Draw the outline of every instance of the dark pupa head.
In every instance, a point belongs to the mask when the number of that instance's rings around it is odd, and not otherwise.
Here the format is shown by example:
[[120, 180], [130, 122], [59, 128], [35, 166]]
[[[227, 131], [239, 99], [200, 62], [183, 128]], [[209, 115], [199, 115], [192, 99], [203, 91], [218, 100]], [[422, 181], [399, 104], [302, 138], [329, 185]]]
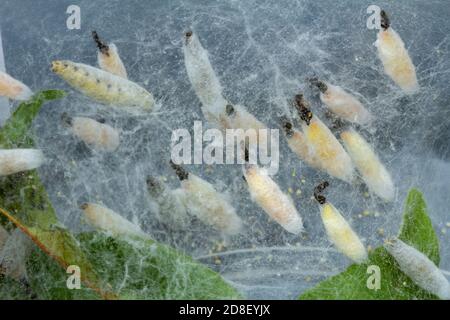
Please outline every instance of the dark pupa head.
[[297, 94], [294, 99], [295, 101], [294, 105], [299, 115], [301, 120], [305, 121], [306, 124], [309, 125], [311, 120], [313, 116], [312, 112], [310, 111], [308, 103], [304, 100], [304, 98], [303, 94]]
[[87, 203], [83, 203], [78, 207], [82, 210], [86, 210], [88, 208], [89, 204]]
[[180, 181], [182, 181], [188, 179], [189, 175], [187, 171], [179, 165], [175, 164], [172, 160], [170, 160], [170, 164], [173, 169], [178, 177]]
[[319, 204], [325, 204], [326, 202], [326, 197], [322, 195], [323, 191], [329, 186], [329, 182], [325, 181], [321, 183], [314, 188], [314, 197]]
[[381, 23], [381, 27], [385, 30], [389, 28], [390, 26], [390, 20], [386, 12], [387, 11], [381, 10], [380, 13]]
[[96, 31], [92, 31], [92, 35], [95, 42], [100, 52], [108, 56], [109, 56], [109, 46], [100, 39]]
[[311, 85], [316, 87], [318, 88], [320, 92], [325, 93], [328, 89], [327, 85], [322, 81], [317, 78], [318, 77], [313, 77], [308, 79]]
[[61, 120], [64, 125], [67, 126], [71, 127], [73, 124], [73, 118], [69, 116], [67, 112], [64, 112], [61, 116]]
[[226, 107], [226, 112], [227, 116], [233, 116], [236, 112], [235, 108], [231, 104], [227, 104]]
[[188, 44], [193, 35], [193, 32], [191, 30], [187, 30], [189, 31], [185, 32], [185, 40], [186, 44]]
[[287, 137], [291, 137], [294, 134], [292, 122], [285, 116], [284, 116], [280, 118], [280, 122], [283, 130], [285, 133]]
[[146, 183], [148, 191], [154, 194], [160, 192], [158, 191], [162, 190], [162, 185], [161, 181], [156, 178], [152, 176], [148, 176], [146, 180]]

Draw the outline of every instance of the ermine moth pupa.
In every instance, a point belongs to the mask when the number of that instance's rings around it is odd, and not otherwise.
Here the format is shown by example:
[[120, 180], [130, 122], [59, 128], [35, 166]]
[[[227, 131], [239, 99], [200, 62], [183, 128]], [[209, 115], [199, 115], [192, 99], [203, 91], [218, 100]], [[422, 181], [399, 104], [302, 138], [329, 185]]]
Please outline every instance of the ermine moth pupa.
[[7, 240], [3, 248], [0, 253], [0, 273], [10, 277], [18, 281], [26, 280], [27, 276], [26, 269], [26, 263], [28, 256], [30, 250], [32, 246], [32, 242], [30, 238], [26, 235], [18, 227], [12, 231]]
[[186, 193], [181, 189], [172, 190], [161, 180], [151, 176], [146, 179], [147, 185], [147, 189], [152, 198], [154, 199], [158, 206], [159, 210], [159, 217], [162, 222], [172, 227], [172, 226], [180, 228], [184, 227], [188, 224], [189, 220], [185, 197]]
[[347, 130], [341, 133], [341, 138], [343, 141], [344, 145], [369, 189], [385, 201], [393, 201], [395, 194], [395, 188], [391, 176], [379, 159], [370, 145], [364, 138], [355, 131], [351, 129], [352, 130]]
[[342, 119], [346, 120], [353, 123], [357, 123], [363, 125], [370, 123], [373, 117], [370, 113], [358, 99], [340, 87], [314, 78], [310, 81], [319, 88], [321, 101], [326, 105], [329, 110]]
[[15, 79], [9, 75], [4, 72], [0, 71], [0, 96], [8, 97], [9, 99], [16, 100], [28, 100], [32, 97], [33, 93], [30, 88], [21, 82]]
[[314, 195], [319, 204], [321, 216], [323, 223], [330, 241], [335, 245], [337, 249], [350, 259], [359, 264], [365, 261], [368, 257], [367, 252], [362, 242], [358, 236], [353, 230], [349, 224], [341, 214], [331, 203], [327, 202], [325, 197], [321, 194], [325, 188], [329, 185], [328, 182], [323, 182], [316, 187], [314, 191]]
[[421, 288], [434, 294], [443, 299], [450, 299], [450, 286], [446, 278], [435, 264], [426, 256], [421, 252], [397, 238], [393, 238], [385, 243], [385, 248], [397, 262], [401, 270], [415, 283]]
[[408, 93], [412, 93], [418, 90], [419, 85], [417, 80], [415, 68], [403, 41], [395, 30], [390, 26], [390, 22], [386, 13], [383, 9], [380, 14], [381, 16], [381, 27], [377, 35], [377, 39], [375, 45], [378, 50], [378, 55], [383, 64], [385, 73], [403, 90]]
[[91, 203], [83, 203], [80, 207], [84, 214], [84, 219], [87, 223], [95, 228], [103, 231], [108, 232], [115, 236], [119, 235], [126, 236], [136, 236], [146, 238], [150, 238], [150, 236], [141, 230], [141, 228], [121, 216], [117, 213], [103, 206], [97, 204]]
[[210, 183], [191, 173], [189, 173], [180, 166], [171, 161], [170, 163], [180, 181], [182, 189], [185, 193], [185, 202], [189, 212], [193, 214], [203, 222], [228, 235], [234, 235], [240, 233], [242, 229], [242, 222], [231, 205]]
[[111, 152], [116, 150], [120, 144], [120, 140], [118, 131], [112, 127], [108, 125], [86, 117], [69, 117], [66, 112], [62, 114], [62, 119], [65, 125], [69, 126], [73, 134], [95, 149], [103, 150]]
[[222, 94], [222, 88], [218, 78], [213, 69], [209, 59], [208, 52], [201, 44], [196, 34], [189, 30], [185, 35], [183, 48], [185, 65], [188, 76], [197, 96], [202, 104], [202, 111], [206, 119], [211, 122], [220, 126], [221, 125], [220, 116], [224, 113], [227, 102]]
[[[294, 234], [300, 234], [303, 230], [303, 223], [300, 215], [295, 207], [291, 198], [281, 190], [279, 186], [273, 181], [265, 169], [258, 166], [246, 163], [243, 169], [245, 179], [253, 201], [257, 204], [275, 221], [287, 231]], [[246, 150], [246, 161], [248, 161], [248, 150]]]
[[123, 107], [130, 107], [139, 108], [148, 111], [153, 109], [155, 102], [152, 94], [142, 87], [135, 83], [123, 78], [97, 68], [85, 64], [72, 62], [73, 61], [52, 61], [52, 71], [58, 75], [70, 85], [74, 88], [90, 98], [101, 103]]
[[99, 37], [96, 31], [93, 31], [92, 34], [94, 40], [98, 48], [98, 63], [101, 69], [121, 77], [127, 79], [127, 72], [123, 63], [119, 55], [117, 47], [113, 43], [107, 44], [102, 41]]
[[27, 171], [35, 169], [39, 167], [43, 164], [44, 160], [44, 156], [41, 150], [33, 149], [2, 149], [0, 152], [0, 176], [4, 176], [20, 172]]
[[348, 154], [327, 126], [316, 116], [312, 114], [303, 98], [303, 95], [300, 94], [295, 97], [295, 104], [301, 119], [302, 131], [294, 130], [291, 122], [285, 118], [282, 119], [282, 126], [288, 140], [289, 147], [304, 161], [311, 166], [322, 170], [335, 177], [347, 182], [351, 182], [354, 177], [354, 166]]

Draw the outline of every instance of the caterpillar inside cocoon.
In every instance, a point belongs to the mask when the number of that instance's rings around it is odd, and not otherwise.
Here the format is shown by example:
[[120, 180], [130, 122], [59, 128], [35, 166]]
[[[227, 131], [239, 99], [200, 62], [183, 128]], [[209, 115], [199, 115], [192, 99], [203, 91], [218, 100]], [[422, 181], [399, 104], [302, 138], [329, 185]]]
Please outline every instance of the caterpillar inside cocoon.
[[116, 150], [120, 144], [120, 140], [118, 131], [110, 126], [106, 124], [101, 123], [92, 119], [84, 117], [70, 117], [65, 113], [61, 116], [66, 125], [70, 126], [70, 128], [74, 135], [79, 138], [87, 144], [91, 146], [95, 149], [103, 150], [112, 152]]
[[32, 246], [32, 242], [29, 237], [24, 234], [20, 229], [16, 228], [11, 234], [8, 238], [3, 248], [0, 252], [0, 273], [10, 277], [18, 281], [26, 280], [27, 276], [26, 271], [26, 261], [28, 257], [28, 254]]
[[302, 219], [294, 205], [292, 199], [282, 191], [278, 185], [272, 180], [266, 170], [255, 165], [245, 164], [244, 169], [244, 176], [248, 186], [253, 201], [259, 205], [267, 214], [287, 231], [294, 234], [300, 234], [303, 230], [303, 226]]
[[164, 223], [171, 227], [181, 228], [186, 226], [189, 222], [189, 218], [186, 205], [185, 192], [181, 189], [172, 190], [162, 181], [153, 177], [147, 177], [147, 188], [149, 193], [158, 205], [159, 213], [159, 219]]
[[8, 97], [9, 99], [16, 100], [28, 100], [32, 97], [33, 93], [30, 88], [21, 82], [15, 79], [9, 75], [1, 71], [0, 72], [0, 96]]
[[209, 59], [207, 50], [203, 48], [196, 34], [189, 30], [185, 35], [184, 44], [183, 48], [185, 65], [188, 76], [197, 96], [202, 104], [202, 111], [206, 119], [210, 122], [220, 125], [220, 116], [223, 115], [227, 102], [222, 95], [222, 87], [213, 69]]
[[127, 79], [127, 72], [123, 63], [119, 55], [117, 47], [113, 43], [107, 44], [102, 41], [99, 37], [96, 31], [93, 31], [92, 33], [94, 41], [95, 41], [99, 50], [98, 53], [98, 63], [101, 69], [121, 77]]
[[325, 182], [316, 187], [314, 195], [317, 201], [319, 202], [321, 217], [328, 236], [330, 240], [336, 247], [339, 251], [358, 264], [364, 262], [368, 257], [367, 252], [362, 242], [358, 236], [353, 230], [349, 224], [341, 214], [332, 204], [327, 202], [324, 196], [319, 194], [329, 185]]
[[302, 132], [293, 128], [292, 122], [285, 118], [282, 119], [282, 126], [287, 138], [290, 149], [295, 153], [304, 161], [313, 167], [322, 170], [335, 177], [347, 182], [351, 182], [354, 177], [354, 166], [349, 156], [334, 135], [322, 121], [316, 116], [311, 114], [308, 110], [303, 112], [302, 116]]
[[343, 141], [345, 147], [350, 155], [358, 170], [361, 174], [363, 179], [371, 191], [386, 201], [393, 201], [395, 194], [395, 188], [393, 182], [389, 173], [381, 162], [368, 142], [354, 130], [347, 130], [341, 133], [341, 138]]
[[252, 129], [256, 134], [255, 139], [258, 144], [260, 150], [264, 149], [266, 151], [269, 147], [269, 141], [268, 130], [265, 124], [260, 121], [250, 113], [243, 106], [227, 104], [225, 110], [226, 116], [227, 114], [226, 123], [227, 123], [226, 127], [232, 129], [242, 129], [245, 136], [245, 130]]
[[435, 264], [426, 256], [421, 252], [397, 238], [393, 238], [385, 243], [385, 248], [397, 262], [401, 270], [415, 283], [421, 288], [434, 294], [443, 299], [450, 299], [450, 286], [446, 278]]
[[44, 156], [41, 150], [33, 149], [4, 149], [0, 151], [0, 176], [4, 176], [16, 173], [35, 169], [39, 167], [43, 164], [44, 160]]
[[151, 111], [155, 104], [153, 95], [137, 84], [128, 80], [97, 68], [84, 64], [67, 61], [52, 61], [52, 71], [58, 75], [74, 88], [90, 98], [102, 103], [112, 105], [124, 107], [135, 107], [143, 109], [147, 111]]
[[229, 202], [209, 183], [195, 175], [187, 172], [180, 166], [170, 162], [180, 180], [182, 189], [185, 194], [184, 199], [189, 212], [193, 214], [203, 222], [228, 235], [234, 235], [240, 233], [242, 229], [242, 222]]
[[83, 211], [85, 221], [90, 225], [94, 227], [103, 231], [108, 232], [115, 236], [119, 235], [128, 236], [137, 236], [147, 238], [151, 237], [149, 235], [142, 231], [140, 227], [132, 223], [115, 212], [107, 208], [97, 204], [91, 203], [83, 203], [80, 207]]
[[333, 85], [313, 78], [313, 83], [316, 84], [320, 91], [320, 99], [328, 108], [331, 111], [339, 117], [350, 122], [357, 123], [363, 125], [370, 123], [373, 117], [370, 113], [358, 99], [338, 86]]
[[408, 93], [416, 92], [419, 86], [416, 75], [416, 71], [412, 61], [406, 48], [405, 47], [404, 43], [396, 31], [390, 27], [390, 22], [385, 11], [381, 10], [381, 28], [377, 35], [377, 39], [375, 45], [378, 50], [378, 55], [383, 64], [385, 73], [401, 88]]

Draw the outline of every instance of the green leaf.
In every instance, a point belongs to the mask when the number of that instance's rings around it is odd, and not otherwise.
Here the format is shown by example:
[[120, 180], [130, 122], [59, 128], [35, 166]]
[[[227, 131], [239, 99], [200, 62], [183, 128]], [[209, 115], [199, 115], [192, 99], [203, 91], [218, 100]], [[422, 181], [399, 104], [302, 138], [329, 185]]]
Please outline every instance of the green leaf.
[[[102, 285], [110, 284], [120, 299], [233, 299], [240, 298], [238, 292], [224, 281], [221, 276], [208, 268], [196, 262], [191, 258], [169, 247], [150, 240], [136, 238], [132, 239], [112, 238], [103, 233], [90, 232], [79, 234], [77, 237], [97, 272], [102, 275]], [[75, 293], [79, 297], [89, 297], [90, 292], [85, 290], [68, 290], [65, 283], [67, 276], [63, 270], [56, 265], [45, 261], [45, 257], [34, 255], [27, 264], [33, 276], [33, 282], [38, 284], [37, 292], [50, 299], [71, 299]]]
[[30, 290], [26, 285], [15, 280], [9, 277], [0, 274], [0, 300], [29, 300], [35, 298], [33, 294]]
[[[121, 239], [114, 239], [99, 233], [80, 234], [77, 239], [59, 223], [44, 187], [35, 171], [0, 178], [0, 203], [5, 209], [0, 209], [0, 213], [29, 236], [37, 246], [27, 258], [27, 272], [31, 286], [39, 299], [94, 299], [98, 298], [147, 299], [218, 299], [239, 298], [237, 291], [226, 283], [218, 274], [173, 249], [150, 240], [134, 239], [131, 243]], [[29, 129], [32, 121], [46, 100], [62, 97], [64, 95], [57, 91], [46, 91], [36, 96], [32, 101], [21, 104], [10, 120], [0, 132], [0, 147], [6, 148], [33, 147], [33, 142]], [[84, 282], [81, 290], [69, 290], [66, 285], [68, 276], [64, 270], [70, 265], [78, 265], [81, 270], [81, 277]]]
[[[407, 299], [437, 299], [437, 297], [423, 290], [413, 283], [399, 268], [395, 261], [383, 247], [379, 247], [370, 253], [368, 262], [360, 265], [354, 264], [349, 267], [343, 272], [327, 279], [316, 286], [302, 294], [298, 299], [335, 299], [339, 300], [364, 299], [398, 300]], [[428, 256], [435, 262], [439, 261], [439, 246], [438, 241], [430, 220], [426, 212], [426, 206], [421, 193], [415, 189], [411, 189], [406, 200], [400, 238], [407, 243], [414, 246]], [[381, 286], [380, 290], [368, 289], [367, 282], [372, 273], [368, 273], [368, 266], [377, 266], [380, 268], [381, 280]]]
[[[82, 279], [87, 285], [95, 290], [105, 298], [114, 297], [108, 290], [110, 288], [98, 288], [98, 277], [91, 267], [89, 262], [81, 250], [77, 241], [69, 232], [60, 225], [45, 189], [38, 176], [37, 171], [33, 171], [19, 173], [0, 178], [0, 214], [12, 225], [19, 228], [34, 241], [36, 245], [65, 268], [73, 264], [78, 265], [85, 270]], [[29, 101], [22, 103], [0, 131], [0, 148], [29, 148], [34, 146], [30, 128], [33, 120], [46, 101], [60, 98], [64, 96], [64, 91], [48, 90], [37, 94]]]
[[437, 265], [439, 265], [440, 259], [439, 240], [434, 230], [430, 219], [427, 213], [426, 204], [421, 192], [416, 189], [411, 189], [406, 200], [402, 225], [400, 231], [398, 238], [408, 244], [425, 254]]
[[65, 92], [60, 90], [47, 90], [37, 93], [31, 100], [21, 103], [19, 106], [2, 128], [0, 131], [0, 149], [15, 148], [28, 148], [34, 145], [32, 138], [30, 136], [29, 131], [32, 122], [38, 113], [44, 103], [44, 102], [61, 98], [65, 96]]

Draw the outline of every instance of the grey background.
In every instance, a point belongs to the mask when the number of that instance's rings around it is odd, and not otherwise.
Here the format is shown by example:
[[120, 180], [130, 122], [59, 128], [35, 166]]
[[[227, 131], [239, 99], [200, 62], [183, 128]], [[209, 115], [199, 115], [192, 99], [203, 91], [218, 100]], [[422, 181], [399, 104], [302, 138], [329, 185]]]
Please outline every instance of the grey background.
[[[62, 221], [74, 231], [85, 230], [78, 204], [86, 200], [100, 202], [138, 224], [158, 240], [169, 243], [192, 255], [221, 273], [250, 298], [292, 298], [325, 277], [343, 270], [350, 262], [335, 251], [326, 237], [317, 206], [311, 198], [313, 187], [325, 178], [332, 182], [327, 197], [344, 214], [367, 245], [379, 246], [385, 237], [398, 232], [405, 195], [410, 187], [418, 187], [424, 192], [432, 219], [441, 241], [442, 269], [450, 270], [450, 231], [445, 225], [449, 220], [450, 169], [449, 74], [450, 70], [449, 1], [292, 1], [51, 1], [3, 0], [0, 5], [0, 20], [7, 71], [34, 89], [57, 88], [67, 89], [71, 95], [61, 101], [46, 105], [34, 123], [39, 145], [44, 151], [48, 162], [39, 171]], [[317, 98], [305, 83], [304, 78], [314, 73], [359, 95], [371, 112], [377, 116], [377, 120], [370, 128], [357, 128], [373, 145], [393, 176], [398, 190], [395, 203], [383, 204], [376, 197], [364, 196], [365, 186], [345, 184], [307, 167], [292, 154], [281, 136], [280, 170], [274, 178], [283, 190], [301, 190], [301, 195], [292, 197], [305, 222], [307, 233], [301, 237], [291, 235], [269, 220], [264, 212], [251, 202], [239, 166], [189, 166], [188, 169], [212, 183], [230, 199], [245, 223], [245, 233], [228, 240], [219, 262], [212, 253], [223, 240], [215, 231], [194, 220], [179, 230], [160, 223], [144, 184], [146, 175], [165, 176], [172, 188], [179, 185], [168, 165], [171, 129], [192, 127], [194, 120], [204, 120], [185, 71], [181, 47], [183, 32], [190, 28], [197, 32], [224, 87], [224, 94], [232, 103], [241, 104], [272, 128], [278, 128], [277, 118], [286, 112], [288, 100], [299, 91], [304, 91], [317, 114], [330, 125]], [[131, 79], [149, 89], [160, 100], [161, 108], [154, 115], [132, 116], [106, 106], [95, 104], [69, 88], [49, 70], [52, 59], [66, 59], [96, 65], [96, 49], [89, 34], [95, 28], [104, 39], [116, 42]], [[413, 96], [404, 96], [384, 74], [374, 46], [376, 31], [366, 29], [366, 7], [375, 3], [389, 12], [393, 27], [402, 37], [416, 66], [421, 91]], [[73, 114], [104, 118], [122, 131], [122, 146], [112, 155], [92, 151], [69, 134], [58, 119], [63, 111]], [[65, 10], [70, 3], [81, 6], [81, 30], [67, 30]], [[372, 213], [369, 217], [359, 217], [365, 209]], [[376, 232], [384, 228], [384, 237]]]

